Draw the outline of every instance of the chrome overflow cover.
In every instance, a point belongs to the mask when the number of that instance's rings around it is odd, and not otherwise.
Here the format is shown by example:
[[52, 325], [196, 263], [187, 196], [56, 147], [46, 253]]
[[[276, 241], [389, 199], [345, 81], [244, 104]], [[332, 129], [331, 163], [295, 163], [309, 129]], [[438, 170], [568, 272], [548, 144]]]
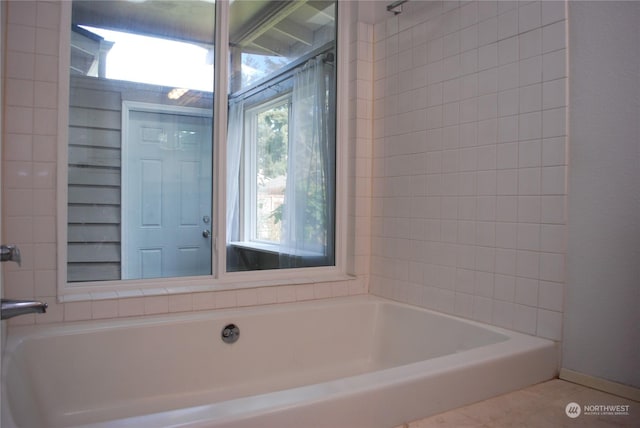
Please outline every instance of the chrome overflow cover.
[[239, 328], [235, 324], [231, 323], [231, 324], [226, 325], [223, 329], [221, 333], [221, 337], [224, 342], [230, 344], [235, 342], [239, 339], [240, 332]]

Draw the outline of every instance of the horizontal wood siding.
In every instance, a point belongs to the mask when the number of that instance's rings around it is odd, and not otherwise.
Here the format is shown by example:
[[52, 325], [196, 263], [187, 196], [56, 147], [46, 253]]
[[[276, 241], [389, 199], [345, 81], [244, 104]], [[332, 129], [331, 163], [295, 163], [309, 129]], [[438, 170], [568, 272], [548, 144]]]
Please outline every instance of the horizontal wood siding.
[[70, 79], [68, 162], [68, 264], [67, 274], [69, 282], [109, 280], [118, 280], [121, 276], [121, 249], [121, 152], [122, 104], [124, 100], [161, 104], [205, 108], [212, 108], [213, 94], [193, 91], [178, 101], [169, 100], [167, 94], [172, 88], [136, 83], [76, 76]]
[[121, 176], [121, 111], [122, 99], [121, 92], [104, 81], [94, 81], [102, 83], [102, 88], [86, 88], [83, 84], [87, 79], [73, 77], [71, 81], [69, 117], [68, 178], [68, 281], [120, 280], [120, 228], [121, 206], [120, 194]]

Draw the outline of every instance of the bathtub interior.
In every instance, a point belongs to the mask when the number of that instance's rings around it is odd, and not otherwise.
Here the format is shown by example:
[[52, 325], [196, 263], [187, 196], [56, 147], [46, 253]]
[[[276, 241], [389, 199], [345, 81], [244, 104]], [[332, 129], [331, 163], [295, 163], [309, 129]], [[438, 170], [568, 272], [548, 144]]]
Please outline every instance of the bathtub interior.
[[[278, 305], [267, 308], [219, 311], [203, 314], [135, 319], [120, 321], [86, 322], [73, 325], [17, 328], [9, 338], [4, 371], [6, 390], [5, 395], [17, 426], [46, 426], [53, 427], [92, 423], [214, 403], [343, 378], [418, 362], [506, 341], [510, 338], [501, 332], [451, 317], [375, 298], [368, 298], [304, 304]], [[225, 344], [220, 337], [220, 332], [231, 321], [240, 327], [240, 338], [235, 344]]]

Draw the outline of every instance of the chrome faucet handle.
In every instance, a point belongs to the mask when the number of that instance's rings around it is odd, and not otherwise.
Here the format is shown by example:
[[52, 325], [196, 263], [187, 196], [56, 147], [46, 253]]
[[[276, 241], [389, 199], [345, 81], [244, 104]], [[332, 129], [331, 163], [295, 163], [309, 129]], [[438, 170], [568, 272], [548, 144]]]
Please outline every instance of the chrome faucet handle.
[[21, 267], [21, 256], [19, 248], [16, 245], [13, 244], [9, 245], [0, 245], [0, 261], [4, 262], [5, 261], [15, 261]]

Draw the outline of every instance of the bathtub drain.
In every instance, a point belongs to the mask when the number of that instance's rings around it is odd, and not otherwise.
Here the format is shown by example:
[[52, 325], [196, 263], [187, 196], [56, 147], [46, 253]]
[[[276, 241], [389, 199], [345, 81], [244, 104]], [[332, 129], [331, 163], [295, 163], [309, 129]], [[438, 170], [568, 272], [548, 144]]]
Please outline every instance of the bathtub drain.
[[221, 337], [224, 342], [230, 344], [235, 342], [239, 339], [240, 332], [239, 328], [234, 324], [227, 324], [223, 329], [221, 333]]

